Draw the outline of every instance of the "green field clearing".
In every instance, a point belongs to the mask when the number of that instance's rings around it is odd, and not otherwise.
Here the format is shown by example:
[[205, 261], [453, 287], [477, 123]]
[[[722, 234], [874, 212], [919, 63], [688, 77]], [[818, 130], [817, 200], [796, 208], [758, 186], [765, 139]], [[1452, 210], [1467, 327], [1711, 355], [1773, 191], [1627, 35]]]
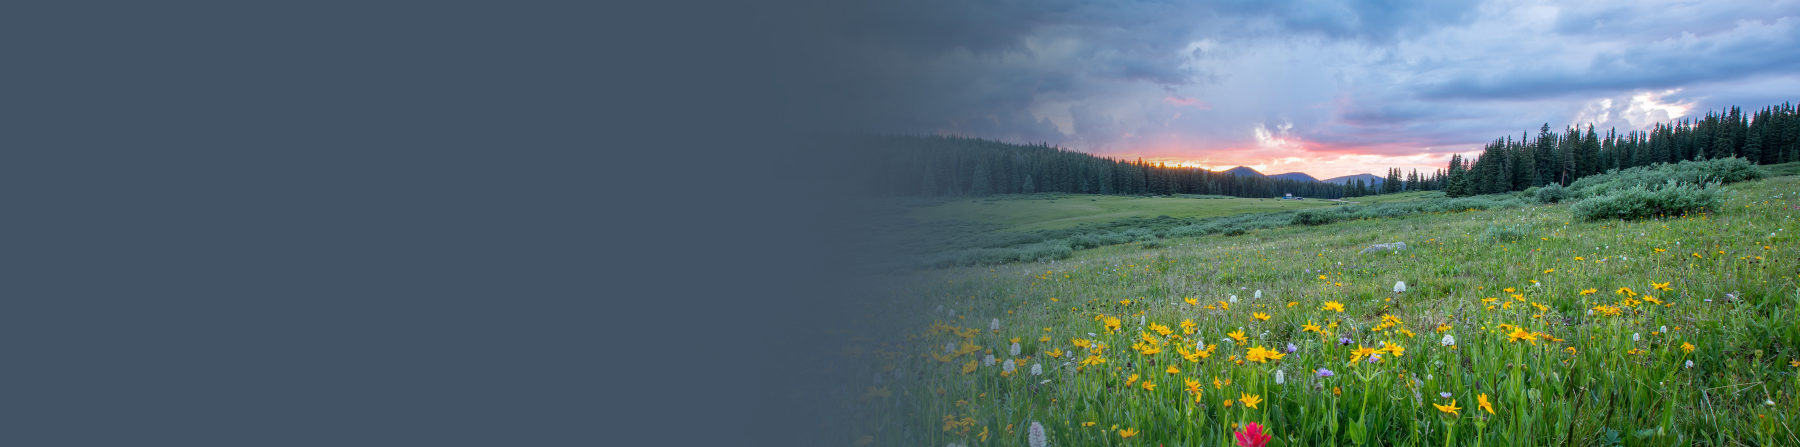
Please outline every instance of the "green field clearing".
[[[1703, 213], [1631, 221], [1575, 219], [1567, 203], [1478, 211], [1439, 212], [1262, 229], [1241, 234], [1167, 238], [1151, 248], [1128, 243], [1078, 251], [1064, 259], [895, 273], [896, 299], [866, 301], [866, 312], [897, 330], [844, 341], [843, 375], [858, 380], [841, 397], [856, 416], [847, 420], [848, 443], [870, 445], [1026, 445], [1028, 425], [1040, 423], [1052, 445], [1232, 445], [1232, 433], [1251, 421], [1266, 427], [1278, 445], [1800, 445], [1800, 237], [1800, 177], [1790, 175], [1721, 186], [1722, 207]], [[1333, 203], [1244, 199], [1069, 198], [952, 202], [919, 212], [969, 212], [988, 222], [1018, 228], [1130, 217], [1278, 211]], [[1400, 241], [1411, 247], [1401, 252], [1360, 253], [1372, 244]], [[1408, 193], [1383, 199], [1414, 200], [1429, 193]], [[1793, 164], [1770, 169], [1791, 175]]]
[[1133, 218], [1151, 218], [1162, 216], [1181, 218], [1207, 218], [1249, 213], [1260, 213], [1337, 206], [1347, 203], [1368, 204], [1403, 202], [1441, 194], [1434, 192], [1410, 192], [1404, 193], [1357, 197], [1340, 201], [1317, 199], [1292, 200], [1209, 197], [1205, 198], [1090, 195], [1004, 196], [999, 197], [950, 201], [934, 205], [914, 208], [908, 217], [927, 223], [959, 220], [998, 225], [1007, 231], [1025, 231], [1061, 229]]

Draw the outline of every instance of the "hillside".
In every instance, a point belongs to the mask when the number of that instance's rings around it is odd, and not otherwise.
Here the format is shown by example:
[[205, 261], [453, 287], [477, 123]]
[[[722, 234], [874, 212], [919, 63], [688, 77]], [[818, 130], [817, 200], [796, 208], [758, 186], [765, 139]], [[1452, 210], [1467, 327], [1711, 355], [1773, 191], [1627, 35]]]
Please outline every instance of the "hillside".
[[[1262, 229], [1236, 236], [1175, 236], [1156, 245], [1119, 245], [1081, 251], [1059, 260], [914, 272], [912, 285], [866, 305], [873, 321], [893, 327], [891, 338], [845, 339], [841, 376], [858, 381], [842, 396], [850, 431], [877, 434], [877, 445], [944, 445], [994, 437], [999, 444], [1023, 444], [1027, 425], [1039, 424], [1052, 445], [1215, 445], [1232, 440], [1233, 422], [1256, 421], [1288, 445], [1793, 445], [1795, 439], [1780, 427], [1800, 419], [1800, 328], [1792, 317], [1800, 304], [1800, 242], [1790, 231], [1793, 209], [1800, 208], [1800, 178], [1787, 176], [1722, 186], [1716, 211], [1638, 220], [1581, 220], [1568, 203], [1424, 213]], [[1364, 253], [1373, 243], [1407, 242], [1405, 251]]]
[[1365, 174], [1359, 174], [1336, 177], [1323, 180], [1321, 182], [1340, 185], [1360, 180], [1364, 181], [1367, 185], [1376, 185], [1385, 182], [1385, 178], [1371, 174], [1363, 173]]
[[1301, 172], [1290, 172], [1287, 173], [1271, 175], [1268, 177], [1277, 178], [1307, 182], [1318, 182], [1317, 178]]
[[1222, 173], [1238, 176], [1261, 177], [1266, 177], [1265, 175], [1252, 168], [1241, 166], [1231, 168], [1224, 171], [1219, 171]]

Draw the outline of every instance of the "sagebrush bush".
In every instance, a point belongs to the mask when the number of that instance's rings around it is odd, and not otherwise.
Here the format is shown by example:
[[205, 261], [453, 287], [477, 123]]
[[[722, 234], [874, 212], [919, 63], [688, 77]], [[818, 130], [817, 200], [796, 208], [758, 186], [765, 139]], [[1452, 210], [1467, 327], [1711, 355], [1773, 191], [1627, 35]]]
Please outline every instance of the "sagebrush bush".
[[1322, 225], [1343, 220], [1345, 219], [1345, 214], [1335, 209], [1309, 209], [1300, 211], [1294, 214], [1290, 223], [1298, 225]]
[[1619, 219], [1628, 220], [1668, 216], [1677, 216], [1691, 212], [1703, 212], [1717, 207], [1720, 201], [1715, 188], [1718, 183], [1700, 185], [1679, 183], [1675, 180], [1669, 180], [1661, 186], [1654, 188], [1639, 185], [1612, 191], [1582, 200], [1571, 207], [1571, 212], [1579, 219], [1590, 221]]
[[1540, 203], [1556, 203], [1570, 198], [1570, 194], [1569, 189], [1564, 187], [1559, 184], [1552, 184], [1547, 186], [1539, 188], [1535, 188], [1534, 199]]
[[1523, 239], [1533, 231], [1529, 228], [1523, 228], [1516, 226], [1510, 226], [1489, 225], [1479, 239], [1485, 242], [1515, 242]]
[[1767, 177], [1767, 172], [1748, 160], [1734, 157], [1696, 161], [1686, 161], [1670, 164], [1666, 163], [1620, 170], [1611, 170], [1604, 174], [1592, 175], [1580, 178], [1568, 187], [1573, 197], [1579, 198], [1592, 197], [1614, 191], [1637, 187], [1653, 190], [1675, 185], [1704, 185], [1710, 183], [1726, 184]]

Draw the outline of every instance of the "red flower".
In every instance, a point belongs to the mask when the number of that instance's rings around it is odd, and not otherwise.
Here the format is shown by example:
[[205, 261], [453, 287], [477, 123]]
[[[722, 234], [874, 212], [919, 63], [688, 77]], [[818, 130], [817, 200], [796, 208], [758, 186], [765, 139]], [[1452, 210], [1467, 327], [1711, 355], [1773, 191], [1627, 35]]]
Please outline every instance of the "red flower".
[[1263, 427], [1253, 421], [1245, 425], [1243, 429], [1235, 433], [1237, 441], [1236, 445], [1242, 447], [1262, 447], [1266, 445], [1272, 437], [1263, 431]]

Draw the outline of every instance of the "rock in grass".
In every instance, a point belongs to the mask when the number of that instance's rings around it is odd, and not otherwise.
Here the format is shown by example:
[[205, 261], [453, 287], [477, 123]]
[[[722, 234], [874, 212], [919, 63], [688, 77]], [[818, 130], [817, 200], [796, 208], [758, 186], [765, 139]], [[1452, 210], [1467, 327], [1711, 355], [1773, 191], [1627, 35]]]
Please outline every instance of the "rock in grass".
[[1407, 249], [1407, 245], [1403, 242], [1393, 242], [1395, 243], [1379, 244], [1374, 244], [1360, 251], [1359, 254], [1365, 254], [1373, 252], [1382, 251], [1398, 252]]

